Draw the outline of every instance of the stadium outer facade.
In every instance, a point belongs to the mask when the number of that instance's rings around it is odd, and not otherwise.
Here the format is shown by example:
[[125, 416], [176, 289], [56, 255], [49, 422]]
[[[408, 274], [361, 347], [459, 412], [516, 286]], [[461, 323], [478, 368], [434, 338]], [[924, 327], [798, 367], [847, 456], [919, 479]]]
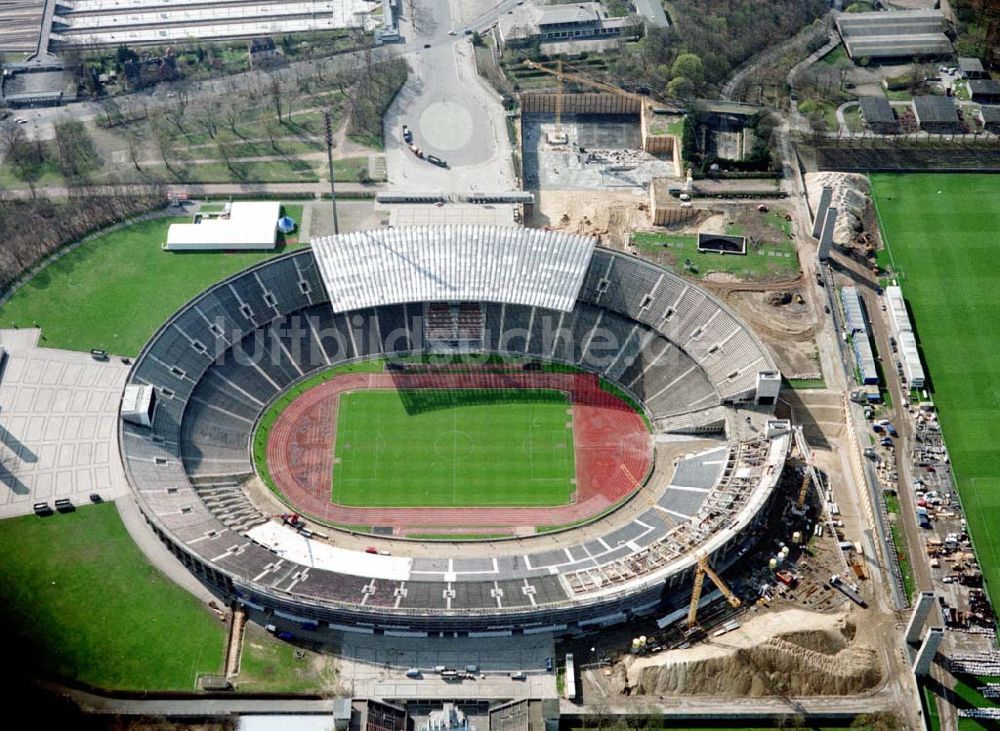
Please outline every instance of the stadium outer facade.
[[[670, 487], [639, 517], [604, 517], [608, 534], [585, 542], [576, 530], [561, 532], [559, 548], [531, 549], [531, 540], [494, 543], [494, 558], [437, 559], [371, 555], [334, 547], [264, 516], [239, 486], [254, 471], [249, 447], [257, 419], [275, 397], [310, 374], [341, 363], [450, 346], [421, 338], [422, 316], [432, 302], [478, 303], [484, 352], [524, 355], [598, 371], [642, 403], [658, 433], [724, 432], [736, 423], [735, 406], [771, 412], [780, 380], [770, 355], [728, 308], [691, 283], [637, 258], [597, 247], [590, 238], [512, 227], [436, 226], [372, 231], [314, 240], [312, 248], [273, 258], [224, 280], [185, 305], [151, 338], [134, 364], [126, 387], [153, 387], [156, 397], [150, 425], [123, 418], [119, 435], [122, 460], [138, 504], [154, 532], [192, 572], [226, 598], [305, 627], [407, 635], [446, 630], [492, 635], [570, 630], [610, 624], [666, 609], [671, 596], [689, 583], [698, 553], [709, 556], [718, 569], [727, 566], [753, 542], [778, 481], [791, 441], [787, 422], [769, 419], [753, 438], [720, 443], [717, 473], [694, 504], [683, 509]], [[591, 358], [598, 332], [617, 341], [611, 357]], [[557, 322], [564, 337], [542, 344], [541, 321]], [[384, 334], [397, 333], [389, 349]], [[257, 350], [268, 357], [246, 357]]]

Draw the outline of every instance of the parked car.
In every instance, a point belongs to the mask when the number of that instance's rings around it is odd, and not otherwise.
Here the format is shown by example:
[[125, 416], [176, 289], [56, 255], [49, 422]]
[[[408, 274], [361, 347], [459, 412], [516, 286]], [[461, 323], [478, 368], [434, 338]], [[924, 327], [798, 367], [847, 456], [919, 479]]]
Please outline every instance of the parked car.
[[402, 127], [402, 134], [404, 142], [408, 144], [412, 143], [413, 139], [413, 135], [412, 132], [407, 125], [404, 124]]
[[378, 554], [379, 552], [377, 548], [373, 546], [370, 546], [365, 549], [365, 553], [372, 554]]

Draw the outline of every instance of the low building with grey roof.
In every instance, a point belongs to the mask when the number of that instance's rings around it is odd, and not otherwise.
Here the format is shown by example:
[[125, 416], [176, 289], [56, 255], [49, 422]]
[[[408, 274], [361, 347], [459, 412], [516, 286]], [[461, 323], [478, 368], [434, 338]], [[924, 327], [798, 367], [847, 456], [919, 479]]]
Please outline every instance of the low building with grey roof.
[[980, 108], [978, 117], [985, 131], [995, 134], [1000, 134], [1000, 106], [993, 106], [985, 105]]
[[948, 97], [930, 95], [915, 97], [912, 102], [913, 109], [916, 119], [921, 131], [933, 133], [955, 133], [960, 132], [960, 119], [953, 100]]
[[987, 104], [1000, 103], [1000, 82], [990, 79], [973, 79], [968, 81], [968, 87], [971, 100], [976, 103]]
[[968, 79], [978, 79], [989, 78], [980, 59], [972, 57], [958, 57], [958, 67], [963, 78]]
[[876, 133], [885, 134], [897, 132], [899, 127], [898, 120], [887, 98], [880, 96], [859, 97], [859, 103], [862, 120], [867, 127]]

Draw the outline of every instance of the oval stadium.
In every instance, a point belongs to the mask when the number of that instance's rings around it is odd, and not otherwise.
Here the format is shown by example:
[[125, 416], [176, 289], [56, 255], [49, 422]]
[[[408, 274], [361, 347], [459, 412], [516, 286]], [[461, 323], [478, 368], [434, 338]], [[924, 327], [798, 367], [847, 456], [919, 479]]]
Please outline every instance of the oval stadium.
[[122, 404], [120, 453], [133, 493], [152, 530], [201, 581], [264, 618], [271, 616], [344, 631], [416, 634], [450, 631], [482, 635], [570, 631], [673, 610], [685, 602], [699, 560], [724, 570], [756, 541], [791, 445], [789, 423], [772, 417], [781, 379], [769, 352], [729, 308], [690, 281], [583, 236], [514, 227], [442, 226], [379, 229], [316, 239], [309, 248], [278, 256], [219, 282], [181, 308], [151, 338], [131, 368]]

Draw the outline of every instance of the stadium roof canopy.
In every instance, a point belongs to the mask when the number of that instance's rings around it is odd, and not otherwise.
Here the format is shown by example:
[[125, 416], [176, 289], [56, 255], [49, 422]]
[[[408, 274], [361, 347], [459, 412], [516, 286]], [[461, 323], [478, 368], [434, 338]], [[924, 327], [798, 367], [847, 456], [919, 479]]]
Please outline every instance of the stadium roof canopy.
[[935, 10], [902, 11], [841, 14], [837, 20], [837, 26], [850, 58], [886, 58], [938, 56], [952, 53], [952, 43], [945, 34], [947, 23], [942, 13]]
[[574, 306], [596, 244], [590, 237], [516, 227], [434, 225], [366, 231], [316, 239], [311, 244], [335, 312], [417, 301], [488, 301], [537, 306], [569, 312]]

